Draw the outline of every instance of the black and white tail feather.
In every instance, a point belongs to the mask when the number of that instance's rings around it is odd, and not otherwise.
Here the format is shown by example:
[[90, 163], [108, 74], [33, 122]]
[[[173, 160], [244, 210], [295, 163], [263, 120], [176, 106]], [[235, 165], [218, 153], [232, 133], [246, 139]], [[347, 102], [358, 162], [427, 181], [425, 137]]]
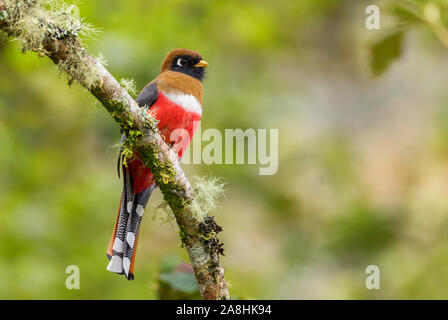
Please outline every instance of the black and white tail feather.
[[[110, 260], [106, 270], [120, 274], [124, 274], [128, 280], [134, 280], [134, 275], [131, 265], [135, 258], [136, 246], [141, 222], [144, 211], [150, 197], [156, 186], [154, 183], [140, 193], [136, 194], [133, 193], [133, 184], [132, 177], [127, 167], [121, 164], [121, 149], [118, 164], [118, 169], [121, 165], [123, 176], [123, 187], [119, 211], [117, 219], [113, 242], [112, 254], [108, 253], [108, 257]], [[121, 142], [124, 142], [123, 133]]]
[[[151, 195], [156, 186], [155, 184], [150, 185], [149, 187], [138, 194], [133, 193], [134, 187], [131, 175], [128, 168], [123, 165], [122, 152], [122, 146], [126, 138], [122, 130], [119, 156], [117, 168], [119, 178], [121, 170], [123, 174], [123, 188], [119, 212], [112, 240], [108, 250], [108, 257], [110, 260], [107, 270], [120, 274], [124, 274], [130, 281], [134, 278], [132, 263], [135, 258], [135, 248], [141, 221], [144, 210]], [[136, 99], [140, 107], [151, 108], [156, 100], [159, 94], [156, 80], [145, 87]]]

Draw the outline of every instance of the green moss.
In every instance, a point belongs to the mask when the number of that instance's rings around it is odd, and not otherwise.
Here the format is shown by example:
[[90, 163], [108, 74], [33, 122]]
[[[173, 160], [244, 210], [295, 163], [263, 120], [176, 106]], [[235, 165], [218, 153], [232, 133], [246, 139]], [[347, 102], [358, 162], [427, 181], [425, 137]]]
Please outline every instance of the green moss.
[[182, 244], [183, 242], [184, 244], [187, 236], [187, 233], [183, 227], [180, 227], [179, 234]]
[[[126, 139], [123, 145], [124, 164], [126, 165], [128, 160], [134, 157], [136, 147], [140, 139], [144, 134], [140, 129], [136, 128], [134, 121], [134, 116], [128, 112], [128, 102], [125, 100], [118, 100], [116, 101], [103, 101], [103, 103], [122, 129], [126, 136]], [[139, 121], [141, 127], [149, 129], [154, 132], [158, 132], [157, 125], [157, 121], [153, 118], [151, 113], [144, 108], [140, 108], [137, 115], [137, 121]], [[149, 166], [152, 163], [158, 162], [158, 154], [148, 153], [142, 155], [144, 159], [150, 157], [151, 160], [145, 164]], [[162, 181], [167, 181], [169, 180], [166, 174], [163, 177]], [[163, 166], [160, 170], [165, 170]], [[158, 171], [157, 169], [152, 171], [154, 172]]]
[[147, 150], [143, 151], [142, 157], [145, 159], [145, 164], [150, 167], [152, 171], [156, 177], [156, 181], [158, 185], [163, 191], [168, 185], [173, 184], [173, 188], [175, 186], [174, 181], [176, 175], [176, 171], [173, 167], [171, 163], [159, 161], [157, 151], [152, 147], [151, 151]]
[[129, 116], [125, 121], [125, 122], [122, 127], [126, 136], [126, 140], [123, 144], [123, 152], [124, 162], [123, 160], [124, 165], [127, 165], [127, 160], [129, 160], [133, 158], [134, 157], [135, 147], [138, 141], [138, 137], [144, 136], [142, 132], [138, 130], [133, 128], [133, 121], [131, 117]]
[[133, 116], [127, 110], [127, 102], [124, 100], [115, 100], [113, 101], [103, 101], [103, 103], [116, 121], [120, 126], [126, 136], [126, 139], [122, 146], [122, 154], [124, 157], [123, 163], [127, 166], [127, 161], [134, 157], [135, 149], [139, 139], [143, 134], [140, 130], [135, 128]]

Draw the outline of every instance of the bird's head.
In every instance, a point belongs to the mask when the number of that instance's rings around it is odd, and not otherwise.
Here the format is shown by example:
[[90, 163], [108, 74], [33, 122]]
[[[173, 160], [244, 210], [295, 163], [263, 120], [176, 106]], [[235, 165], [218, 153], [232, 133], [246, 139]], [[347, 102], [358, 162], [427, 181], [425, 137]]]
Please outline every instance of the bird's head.
[[169, 70], [186, 74], [200, 81], [202, 81], [205, 74], [205, 67], [209, 66], [206, 61], [202, 59], [201, 55], [197, 52], [192, 50], [186, 49], [176, 49], [169, 52], [162, 64], [161, 72], [169, 71]]

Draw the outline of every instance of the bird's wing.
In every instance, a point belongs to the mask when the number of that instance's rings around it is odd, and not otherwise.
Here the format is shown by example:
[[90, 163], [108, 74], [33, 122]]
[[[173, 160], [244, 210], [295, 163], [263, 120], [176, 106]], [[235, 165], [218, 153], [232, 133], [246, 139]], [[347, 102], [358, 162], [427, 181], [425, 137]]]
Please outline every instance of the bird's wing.
[[141, 107], [151, 108], [157, 99], [158, 95], [159, 95], [159, 91], [157, 87], [157, 81], [153, 81], [145, 87], [140, 93], [136, 99], [136, 101], [139, 105]]

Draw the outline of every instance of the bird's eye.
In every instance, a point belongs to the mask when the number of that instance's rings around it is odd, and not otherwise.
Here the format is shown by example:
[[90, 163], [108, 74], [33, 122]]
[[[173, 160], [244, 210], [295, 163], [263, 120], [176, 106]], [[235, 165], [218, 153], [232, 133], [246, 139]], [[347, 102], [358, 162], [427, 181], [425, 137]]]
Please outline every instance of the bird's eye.
[[183, 66], [187, 65], [188, 61], [186, 59], [180, 58], [179, 58], [177, 62], [177, 65], [182, 67]]

